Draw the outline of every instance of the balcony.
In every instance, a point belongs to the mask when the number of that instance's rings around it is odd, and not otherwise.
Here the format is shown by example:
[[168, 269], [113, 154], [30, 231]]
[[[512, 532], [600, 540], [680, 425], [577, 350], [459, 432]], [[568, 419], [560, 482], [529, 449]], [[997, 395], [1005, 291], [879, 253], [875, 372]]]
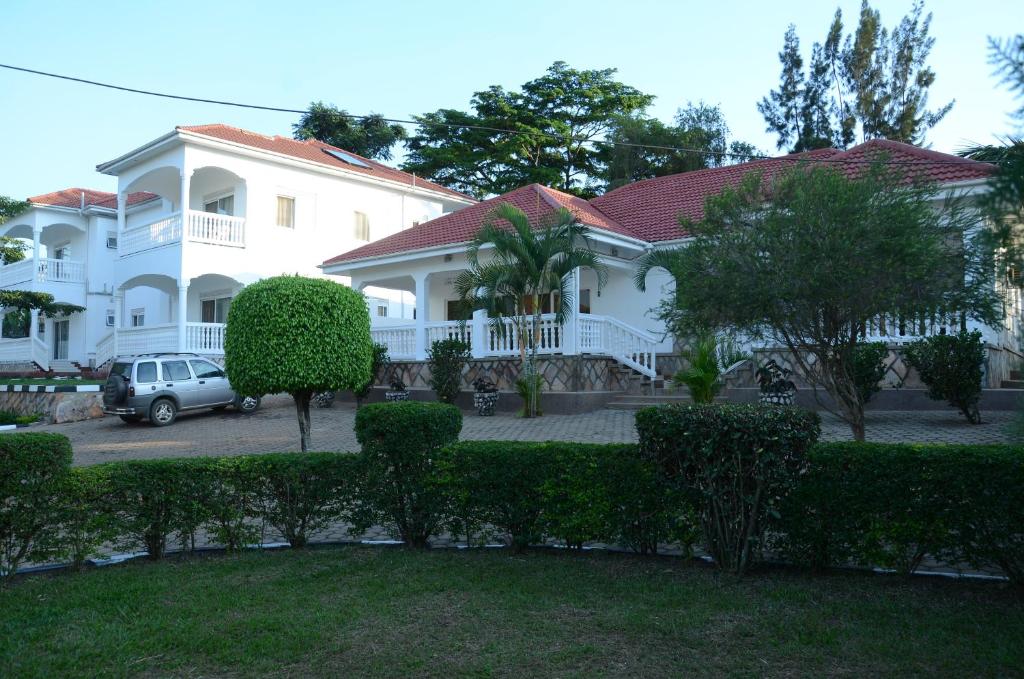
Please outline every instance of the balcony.
[[184, 226], [181, 212], [174, 213], [147, 224], [126, 229], [119, 240], [119, 256], [126, 256], [168, 245], [181, 243], [183, 238], [190, 242], [230, 247], [245, 247], [245, 219], [237, 217], [187, 209], [184, 213]]
[[40, 283], [56, 282], [61, 283], [85, 283], [85, 271], [84, 262], [62, 259], [42, 258], [37, 262], [33, 259], [26, 259], [0, 267], [0, 288], [21, 287], [30, 287], [33, 281]]

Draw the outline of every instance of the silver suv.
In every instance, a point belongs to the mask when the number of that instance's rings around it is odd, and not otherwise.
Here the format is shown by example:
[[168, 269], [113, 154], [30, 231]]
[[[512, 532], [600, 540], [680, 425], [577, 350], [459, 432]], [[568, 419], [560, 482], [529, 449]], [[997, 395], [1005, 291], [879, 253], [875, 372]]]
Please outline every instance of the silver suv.
[[232, 388], [223, 369], [208, 359], [195, 354], [147, 354], [114, 360], [103, 391], [104, 413], [118, 415], [124, 422], [137, 422], [147, 418], [156, 426], [172, 425], [180, 411], [205, 408], [222, 409], [232, 404], [238, 411], [247, 414], [254, 412], [260, 404], [260, 396], [240, 396]]

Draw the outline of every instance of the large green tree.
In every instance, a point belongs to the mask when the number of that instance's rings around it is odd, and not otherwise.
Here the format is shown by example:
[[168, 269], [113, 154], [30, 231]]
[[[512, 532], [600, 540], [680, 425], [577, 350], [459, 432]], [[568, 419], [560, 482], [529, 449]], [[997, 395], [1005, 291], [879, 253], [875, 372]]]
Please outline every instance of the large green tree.
[[555, 62], [544, 75], [524, 84], [519, 91], [510, 91], [496, 85], [475, 93], [471, 101], [472, 112], [444, 109], [414, 117], [418, 123], [417, 132], [407, 141], [408, 157], [402, 168], [454, 189], [467, 192], [479, 198], [503, 193], [523, 185], [535, 182], [585, 196], [592, 195], [601, 188], [602, 159], [594, 142], [603, 139], [612, 129], [616, 118], [642, 112], [655, 98], [616, 80], [615, 69], [577, 70], [562, 62]]
[[763, 338], [785, 346], [807, 380], [832, 398], [822, 404], [847, 422], [858, 441], [864, 438], [863, 398], [855, 377], [855, 355], [867, 323], [881, 315], [910, 324], [940, 314], [978, 320], [997, 327], [1001, 322], [1001, 299], [996, 290], [990, 250], [977, 235], [980, 217], [976, 211], [932, 184], [909, 181], [897, 169], [878, 163], [858, 177], [849, 179], [838, 167], [800, 165], [769, 180], [756, 173], [707, 200], [702, 222], [683, 224], [694, 237], [686, 247], [649, 254], [638, 269], [637, 282], [642, 288], [649, 269], [664, 266], [678, 282], [675, 295], [663, 308], [662, 315], [679, 333], [704, 328], [726, 329], [754, 338]]
[[291, 276], [278, 276], [260, 281], [246, 287], [233, 299], [228, 315], [225, 340], [225, 367], [233, 389], [242, 394], [289, 393], [294, 399], [300, 429], [301, 451], [307, 452], [310, 440], [310, 401], [315, 392], [359, 389], [372, 378], [373, 345], [370, 335], [369, 313], [363, 295], [346, 286], [328, 280]]
[[926, 62], [935, 41], [930, 35], [931, 13], [925, 14], [923, 0], [916, 0], [910, 11], [889, 31], [883, 26], [880, 12], [863, 0], [856, 27], [852, 33], [844, 35], [842, 12], [837, 10], [824, 42], [813, 45], [806, 71], [795, 26], [789, 25], [779, 57], [782, 66], [779, 87], [771, 91], [757, 106], [767, 124], [767, 131], [776, 134], [778, 148], [799, 151], [828, 146], [844, 148], [854, 142], [858, 133], [862, 139], [881, 137], [914, 144], [922, 143], [927, 132], [946, 116], [954, 102], [949, 102], [935, 109], [928, 109], [928, 91], [937, 76]]
[[556, 291], [560, 301], [553, 310], [557, 324], [563, 323], [577, 302], [566, 277], [579, 267], [590, 268], [597, 273], [599, 290], [606, 280], [606, 269], [599, 255], [591, 248], [588, 227], [582, 224], [566, 209], [555, 210], [538, 224], [532, 224], [526, 214], [511, 204], [501, 203], [491, 214], [467, 249], [468, 268], [455, 277], [454, 289], [467, 309], [487, 311], [496, 333], [506, 333], [505, 319], [510, 319], [523, 368], [523, 378], [530, 387], [523, 415], [530, 417], [539, 414], [539, 393], [535, 361], [541, 338], [542, 300]]
[[[24, 242], [3, 235], [0, 239], [0, 262], [7, 264], [22, 260], [27, 247]], [[0, 194], [0, 225], [28, 209], [30, 204], [26, 201], [20, 201]]]
[[406, 138], [406, 130], [401, 124], [389, 123], [379, 114], [373, 114], [363, 117], [350, 116], [347, 111], [317, 100], [310, 104], [309, 108], [293, 126], [293, 135], [295, 139], [302, 140], [315, 139], [371, 159], [388, 160], [392, 158], [391, 150], [396, 143]]

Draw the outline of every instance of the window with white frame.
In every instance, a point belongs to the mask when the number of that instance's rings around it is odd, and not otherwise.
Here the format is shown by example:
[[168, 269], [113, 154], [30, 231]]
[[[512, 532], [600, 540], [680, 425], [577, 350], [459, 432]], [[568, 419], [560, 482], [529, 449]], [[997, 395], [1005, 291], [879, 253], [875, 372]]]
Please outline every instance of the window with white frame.
[[226, 323], [227, 316], [232, 297], [228, 296], [212, 298], [201, 299], [201, 322], [206, 323]]
[[106, 317], [106, 326], [111, 327], [115, 326], [115, 314], [113, 309], [107, 309], [105, 319]]
[[368, 216], [364, 213], [356, 211], [354, 214], [354, 238], [357, 240], [366, 241], [370, 241], [370, 228]]
[[234, 214], [233, 194], [228, 194], [223, 196], [206, 199], [204, 203], [204, 212], [230, 216]]
[[378, 304], [377, 307], [377, 316], [384, 318], [388, 317], [388, 305], [384, 304]]
[[277, 226], [288, 228], [295, 228], [295, 197], [279, 196], [277, 198], [277, 211], [276, 222]]
[[109, 249], [117, 249], [118, 244], [116, 231], [107, 231], [106, 246]]
[[144, 326], [145, 322], [145, 309], [143, 308], [131, 309], [131, 327], [140, 327]]

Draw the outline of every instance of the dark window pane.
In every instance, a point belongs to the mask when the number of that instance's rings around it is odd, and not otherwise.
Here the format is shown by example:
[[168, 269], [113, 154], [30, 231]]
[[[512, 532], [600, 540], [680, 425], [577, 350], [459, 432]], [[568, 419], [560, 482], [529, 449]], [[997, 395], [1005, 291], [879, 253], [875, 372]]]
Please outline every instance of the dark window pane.
[[165, 379], [168, 380], [179, 381], [191, 379], [191, 375], [185, 361], [167, 361], [163, 363]]
[[590, 289], [581, 289], [579, 293], [579, 313], [591, 314], [591, 310]]
[[144, 383], [157, 382], [157, 368], [155, 362], [143, 362], [138, 364], [136, 370], [137, 382]]
[[131, 364], [122, 362], [120, 363], [115, 363], [111, 369], [110, 374], [122, 376], [128, 375], [130, 374]]
[[190, 361], [193, 371], [198, 379], [223, 377], [223, 372], [215, 365], [207, 361], [198, 360]]

